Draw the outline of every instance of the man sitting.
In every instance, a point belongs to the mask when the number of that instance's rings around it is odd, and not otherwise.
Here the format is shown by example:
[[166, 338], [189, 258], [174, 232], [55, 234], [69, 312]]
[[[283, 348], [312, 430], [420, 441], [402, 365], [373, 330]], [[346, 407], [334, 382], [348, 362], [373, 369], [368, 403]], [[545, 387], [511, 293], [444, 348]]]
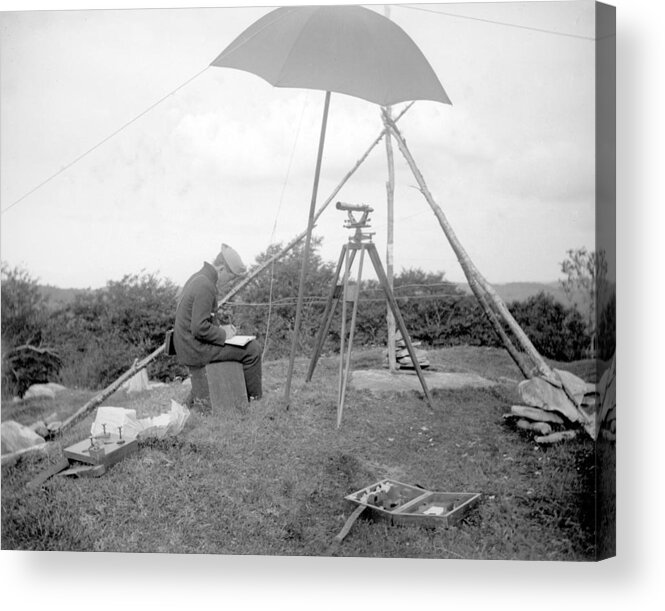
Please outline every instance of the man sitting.
[[227, 361], [236, 361], [242, 363], [248, 400], [260, 399], [262, 395], [262, 374], [261, 351], [259, 344], [256, 340], [252, 340], [243, 347], [225, 344], [237, 333], [233, 325], [220, 325], [217, 319], [218, 295], [234, 279], [245, 274], [246, 268], [237, 252], [227, 244], [222, 244], [221, 250], [211, 263], [206, 261], [201, 269], [190, 277], [183, 288], [177, 305], [173, 338], [178, 362], [190, 368], [200, 368], [212, 362]]

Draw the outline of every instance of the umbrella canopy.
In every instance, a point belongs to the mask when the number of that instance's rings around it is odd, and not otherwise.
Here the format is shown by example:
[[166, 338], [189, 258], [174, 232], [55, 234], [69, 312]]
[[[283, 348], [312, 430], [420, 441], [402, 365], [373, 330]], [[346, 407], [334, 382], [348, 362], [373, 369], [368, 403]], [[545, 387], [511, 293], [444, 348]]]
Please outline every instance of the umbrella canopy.
[[256, 74], [274, 86], [303, 88], [341, 93], [357, 97], [385, 106], [411, 100], [428, 100], [451, 103], [439, 80], [425, 57], [410, 37], [389, 19], [370, 10], [359, 6], [306, 6], [279, 8], [267, 14], [244, 31], [212, 62], [212, 66], [235, 68]]

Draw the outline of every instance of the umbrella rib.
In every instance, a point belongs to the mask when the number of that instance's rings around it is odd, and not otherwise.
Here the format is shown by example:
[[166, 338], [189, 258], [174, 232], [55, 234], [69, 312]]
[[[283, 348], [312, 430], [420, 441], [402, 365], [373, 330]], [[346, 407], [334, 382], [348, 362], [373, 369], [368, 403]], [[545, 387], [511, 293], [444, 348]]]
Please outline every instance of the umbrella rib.
[[278, 87], [281, 80], [284, 75], [285, 68], [288, 64], [297, 44], [300, 40], [302, 36], [305, 29], [305, 25], [310, 22], [314, 15], [313, 13], [307, 17], [307, 18], [297, 37], [294, 39], [288, 54], [285, 60], [278, 76], [274, 85]]
[[[214, 61], [221, 60], [233, 54], [254, 38], [260, 34], [267, 28], [288, 16], [294, 9], [296, 7], [284, 7], [284, 9], [279, 15], [275, 14], [272, 20], [267, 20], [263, 27], [259, 29], [250, 36], [241, 40], [236, 40], [237, 43], [234, 47], [233, 43], [228, 47], [225, 50], [222, 54], [216, 57]], [[268, 13], [267, 17], [271, 13]]]

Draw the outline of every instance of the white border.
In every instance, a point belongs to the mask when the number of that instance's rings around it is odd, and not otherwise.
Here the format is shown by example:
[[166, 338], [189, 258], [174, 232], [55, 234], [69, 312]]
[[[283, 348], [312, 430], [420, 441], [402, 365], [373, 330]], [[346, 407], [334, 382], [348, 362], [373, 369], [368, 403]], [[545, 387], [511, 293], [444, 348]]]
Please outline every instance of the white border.
[[[245, 557], [0, 552], [1, 601], [10, 608], [89, 609], [133, 608], [158, 603], [161, 608], [201, 609], [203, 604], [212, 608], [383, 610], [437, 608], [504, 609], [560, 609], [563, 602], [573, 609], [607, 609], [664, 608], [662, 485], [663, 480], [662, 439], [659, 425], [663, 408], [659, 384], [663, 376], [662, 357], [663, 325], [661, 287], [665, 279], [662, 268], [663, 214], [662, 184], [664, 180], [662, 148], [663, 126], [663, 28], [656, 2], [644, 0], [616, 0], [618, 29], [617, 142], [618, 188], [618, 367], [619, 419], [618, 468], [618, 558], [598, 564]], [[1, 10], [190, 6], [182, 2], [41, 2], [0, 0]], [[218, 6], [230, 3], [196, 2], [193, 6]]]

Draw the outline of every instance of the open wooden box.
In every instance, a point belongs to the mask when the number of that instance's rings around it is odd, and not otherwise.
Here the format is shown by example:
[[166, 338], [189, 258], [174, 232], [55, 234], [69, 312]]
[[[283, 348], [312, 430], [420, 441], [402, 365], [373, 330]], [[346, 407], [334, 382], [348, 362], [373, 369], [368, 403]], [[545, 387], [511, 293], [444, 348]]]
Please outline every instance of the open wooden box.
[[449, 527], [457, 523], [480, 501], [481, 493], [453, 492], [441, 492], [429, 491], [422, 488], [388, 479], [385, 479], [344, 497], [349, 501], [365, 507], [375, 519], [384, 519], [393, 524], [414, 525], [433, 528], [439, 526]]

